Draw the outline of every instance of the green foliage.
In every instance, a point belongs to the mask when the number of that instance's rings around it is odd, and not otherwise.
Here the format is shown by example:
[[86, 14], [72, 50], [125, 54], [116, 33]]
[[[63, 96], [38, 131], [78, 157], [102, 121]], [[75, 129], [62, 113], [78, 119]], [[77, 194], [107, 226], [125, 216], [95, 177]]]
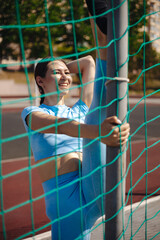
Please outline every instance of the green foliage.
[[[2, 1], [0, 11], [0, 21], [5, 28], [0, 28], [0, 39], [1, 37], [0, 46], [1, 51], [0, 54], [0, 59], [11, 57], [14, 59], [18, 59], [22, 60], [22, 47], [20, 43], [20, 38], [18, 26], [18, 19], [16, 7], [18, 7], [24, 47], [25, 57], [27, 59], [34, 59], [44, 57], [52, 54], [55, 56], [61, 56], [67, 54], [71, 54], [79, 52], [85, 52], [85, 50], [89, 49], [93, 46], [93, 38], [91, 30], [90, 21], [88, 20], [84, 20], [84, 18], [88, 17], [88, 12], [84, 5], [84, 0], [38, 0], [32, 0], [28, 1], [24, 0], [9, 0], [5, 1]], [[129, 0], [129, 53], [130, 57], [129, 62], [129, 69], [130, 73], [136, 72], [136, 74], [144, 68], [149, 68], [158, 62], [157, 54], [153, 48], [148, 35], [144, 31], [143, 25], [147, 25], [147, 21], [143, 16], [149, 12], [149, 6], [146, 1], [145, 6], [143, 0], [136, 1], [134, 0]], [[158, 68], [154, 68], [145, 74], [147, 79], [154, 75], [158, 80], [159, 74]]]
[[[16, 42], [18, 37], [18, 31], [14, 29], [1, 29], [0, 27], [0, 35], [1, 39], [0, 44], [0, 57], [2, 60], [2, 56], [10, 56], [10, 52], [12, 56], [14, 58], [15, 58], [15, 54], [10, 45], [12, 42]], [[0, 14], [0, 21], [2, 25], [8, 25], [9, 21], [10, 23], [11, 24], [16, 24], [16, 12], [15, 5], [10, 3], [13, 1], [3, 1], [2, 3], [1, 1]], [[12, 38], [12, 41], [9, 40]]]
[[[159, 58], [157, 53], [153, 47], [151, 42], [149, 36], [146, 31], [145, 31], [148, 25], [148, 21], [146, 17], [144, 16], [149, 12], [150, 8], [150, 5], [145, 0], [145, 4], [142, 0], [139, 1], [131, 0], [129, 2], [129, 27], [130, 25], [129, 34], [129, 53], [130, 57], [129, 62], [129, 75], [132, 82], [136, 81], [137, 78], [143, 69], [150, 69], [146, 71], [145, 70], [145, 75], [146, 87], [151, 86], [150, 82], [152, 81], [160, 78], [159, 73], [159, 68], [153, 66], [155, 65], [159, 62]], [[137, 90], [142, 90], [143, 88], [143, 73], [142, 76], [135, 85], [132, 85], [131, 88]]]
[[[85, 44], [89, 46], [91, 44], [92, 40], [92, 36], [90, 24], [89, 20], [87, 21], [82, 21], [80, 20], [88, 16], [88, 13], [86, 8], [84, 8], [84, 5], [82, 0], [76, 1], [78, 0], [72, 0], [72, 2], [70, 1], [59, 1], [59, 4], [58, 3], [55, 9], [55, 5], [51, 4], [50, 8], [49, 9], [49, 18], [50, 22], [61, 22], [66, 24], [54, 26], [51, 30], [51, 34], [52, 34], [54, 40], [54, 44], [57, 44], [61, 46], [57, 48], [57, 51], [56, 51], [58, 55], [65, 54], [73, 53], [79, 51], [81, 51], [81, 47], [84, 48]], [[59, 15], [53, 14], [54, 10]], [[73, 20], [77, 21], [79, 22], [74, 22]], [[60, 5], [60, 10], [59, 12], [59, 7]], [[55, 16], [56, 15], [56, 20], [54, 16]], [[63, 49], [63, 54], [62, 51], [62, 47]]]
[[[84, 46], [89, 46], [92, 41], [92, 35], [89, 21], [83, 21], [79, 23], [75, 23], [71, 22], [72, 20], [71, 6], [69, 1], [54, 0], [54, 2], [50, 0], [32, 0], [28, 1], [22, 0], [15, 0], [15, 3], [11, 0], [6, 0], [8, 1], [3, 1], [0, 10], [0, 20], [2, 23], [2, 25], [7, 25], [11, 27], [6, 29], [4, 28], [0, 28], [0, 36], [2, 40], [0, 44], [1, 52], [0, 58], [7, 58], [10, 56], [15, 59], [21, 56], [20, 59], [22, 59], [22, 47], [20, 44], [19, 31], [17, 27], [11, 28], [15, 25], [17, 25], [16, 4], [19, 8], [20, 23], [23, 27], [22, 30], [22, 34], [24, 46], [25, 56], [27, 59], [43, 57], [52, 53], [52, 46], [55, 55], [62, 54], [62, 51], [58, 50], [63, 47], [63, 54], [67, 53], [71, 53], [84, 50]], [[74, 12], [74, 19], [79, 20], [87, 16], [87, 11], [84, 7], [83, 0], [74, 0], [72, 1]], [[48, 33], [50, 33], [51, 39], [51, 45], [49, 42]], [[49, 22], [52, 25], [48, 26], [44, 24]], [[74, 29], [75, 31], [75, 35], [73, 35]]]
[[[21, 52], [22, 52], [20, 41], [19, 32], [18, 28], [12, 27], [18, 25], [18, 18], [16, 10], [16, 3], [18, 3], [19, 7], [20, 23], [21, 25], [36, 24], [44, 22], [43, 11], [44, 13], [44, 1], [42, 0], [37, 1], [37, 0], [28, 1], [22, 0], [13, 2], [12, 0], [8, 0], [2, 2], [0, 10], [0, 20], [3, 25], [8, 25], [10, 28], [7, 29], [3, 28], [0, 29], [0, 35], [2, 39], [0, 46], [2, 50], [1, 55], [1, 59], [10, 57], [15, 58], [19, 57], [22, 58]], [[26, 28], [22, 28], [22, 32], [24, 47], [28, 57], [33, 57], [33, 53], [42, 52], [46, 51], [45, 42], [45, 38], [46, 32], [44, 28]], [[43, 36], [43, 41], [39, 41]]]
[[[144, 28], [143, 30], [144, 23], [146, 23], [142, 17], [148, 10], [148, 5], [144, 7], [144, 3], [143, 0], [138, 1], [130, 0], [129, 3], [129, 27], [130, 25], [129, 34], [129, 54], [134, 56], [130, 59], [129, 65], [129, 69], [132, 71], [134, 69], [141, 69], [143, 65], [143, 48], [141, 53], [137, 55], [136, 53], [138, 53], [140, 48], [143, 43], [144, 37], [143, 32]], [[141, 59], [142, 60], [142, 64], [139, 65], [139, 59]], [[140, 20], [141, 18], [141, 22]]]

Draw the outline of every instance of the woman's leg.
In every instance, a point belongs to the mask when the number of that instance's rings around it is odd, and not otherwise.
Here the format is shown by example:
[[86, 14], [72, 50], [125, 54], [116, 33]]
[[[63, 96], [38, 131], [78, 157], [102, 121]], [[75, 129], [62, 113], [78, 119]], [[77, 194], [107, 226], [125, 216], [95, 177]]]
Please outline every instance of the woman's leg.
[[81, 190], [80, 184], [79, 171], [73, 172], [58, 176], [57, 181], [55, 177], [43, 183], [43, 187], [45, 195], [46, 213], [48, 217], [52, 223], [52, 240], [74, 240], [78, 238], [80, 240], [90, 240], [90, 234], [89, 232], [95, 220], [94, 218], [89, 221], [85, 220], [88, 218], [88, 207], [85, 207], [86, 204], [85, 199]]
[[[108, 8], [107, 5], [107, 0], [86, 0], [87, 5], [88, 9], [88, 10], [92, 16], [96, 15], [100, 15], [105, 12], [107, 12]], [[107, 14], [104, 15], [99, 17], [96, 17], [95, 19], [96, 23], [100, 29], [104, 34], [107, 34]]]
[[[104, 209], [103, 200], [104, 199], [103, 195], [105, 187], [105, 169], [104, 165], [106, 164], [106, 146], [99, 141], [95, 141], [88, 139], [84, 139], [83, 144], [83, 156], [82, 171], [82, 175], [84, 178], [82, 182], [84, 195], [87, 202], [91, 202], [95, 201], [95, 205], [99, 208], [98, 217], [103, 214], [104, 214], [103, 209]], [[91, 21], [92, 30], [95, 41], [97, 43], [95, 35], [96, 33], [97, 35], [98, 44], [97, 48], [96, 57], [96, 70], [94, 87], [94, 91], [93, 100], [88, 114], [85, 121], [88, 124], [100, 124], [107, 116], [106, 112], [107, 110], [105, 106], [106, 104], [106, 88], [105, 86], [107, 70], [106, 71], [107, 63], [106, 61], [107, 57], [107, 47], [106, 49], [107, 41], [107, 37], [97, 26], [95, 34], [95, 29], [93, 18]], [[104, 5], [107, 3], [103, 0]], [[104, 48], [99, 48], [99, 46], [102, 47]], [[95, 209], [96, 212], [96, 206]]]
[[[106, 145], [102, 144], [98, 140], [93, 142], [89, 139], [83, 139], [83, 155], [82, 172], [82, 176], [85, 177], [82, 182], [83, 186], [83, 191], [87, 202], [90, 202], [96, 198], [99, 197], [95, 202], [98, 204], [101, 213], [102, 210], [102, 202], [104, 189], [105, 177], [105, 170], [104, 166], [106, 161]], [[100, 124], [106, 117], [106, 110], [105, 106], [106, 100], [106, 90], [104, 84], [106, 80], [105, 78], [106, 74], [106, 61], [98, 59], [96, 61], [96, 72], [94, 90], [94, 94], [92, 103], [90, 109], [89, 113], [86, 117], [85, 123], [90, 124]]]

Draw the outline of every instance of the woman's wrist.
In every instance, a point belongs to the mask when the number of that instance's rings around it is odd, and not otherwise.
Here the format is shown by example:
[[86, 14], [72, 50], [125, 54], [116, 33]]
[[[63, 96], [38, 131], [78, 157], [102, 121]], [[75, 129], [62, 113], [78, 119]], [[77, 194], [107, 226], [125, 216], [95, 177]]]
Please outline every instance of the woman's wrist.
[[98, 137], [99, 135], [99, 125], [94, 125], [82, 124], [81, 127], [81, 134], [83, 138], [94, 139]]
[[84, 69], [88, 69], [89, 66], [91, 66], [95, 68], [95, 63], [93, 57], [90, 55], [83, 57], [76, 60], [70, 61], [72, 62], [67, 63], [67, 66], [70, 72], [73, 73], [79, 73], [79, 69], [81, 73], [82, 71], [83, 73]]

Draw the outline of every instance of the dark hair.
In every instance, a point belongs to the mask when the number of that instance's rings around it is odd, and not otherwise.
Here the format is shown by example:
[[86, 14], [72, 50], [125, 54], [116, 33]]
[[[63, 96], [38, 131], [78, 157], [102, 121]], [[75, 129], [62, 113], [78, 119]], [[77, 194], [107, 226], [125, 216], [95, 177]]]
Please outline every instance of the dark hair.
[[[46, 57], [48, 58], [43, 58], [42, 60], [38, 62], [35, 68], [34, 74], [35, 80], [39, 90], [40, 94], [43, 95], [44, 93], [44, 91], [42, 87], [38, 85], [37, 80], [36, 82], [36, 77], [39, 76], [44, 78], [46, 74], [48, 68], [47, 65], [52, 61], [50, 57]], [[41, 97], [40, 103], [41, 105], [44, 101], [44, 97]], [[48, 61], [42, 61], [46, 59]]]
[[[44, 58], [38, 62], [35, 68], [34, 74], [35, 80], [39, 90], [40, 94], [43, 95], [44, 93], [44, 91], [42, 87], [38, 85], [37, 80], [36, 82], [36, 77], [39, 76], [43, 78], [44, 78], [48, 69], [48, 64], [54, 60], [50, 57], [45, 57], [47, 58]], [[64, 60], [60, 59], [57, 59], [53, 61], [61, 61], [67, 66]], [[41, 105], [44, 101], [44, 98], [46, 97], [41, 97], [40, 103]], [[47, 61], [44, 61], [45, 60]]]

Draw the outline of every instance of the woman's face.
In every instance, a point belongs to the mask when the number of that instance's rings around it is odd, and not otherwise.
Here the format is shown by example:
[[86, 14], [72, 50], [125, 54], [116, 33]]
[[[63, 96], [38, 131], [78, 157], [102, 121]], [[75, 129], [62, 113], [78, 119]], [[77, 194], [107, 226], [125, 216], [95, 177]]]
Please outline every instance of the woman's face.
[[37, 83], [43, 88], [45, 94], [46, 93], [55, 92], [59, 91], [58, 95], [59, 94], [62, 95], [66, 95], [67, 94], [72, 83], [72, 78], [70, 74], [70, 72], [66, 65], [61, 61], [55, 60], [57, 61], [51, 62], [47, 65], [48, 69], [44, 78], [42, 78], [40, 79], [42, 80]]

